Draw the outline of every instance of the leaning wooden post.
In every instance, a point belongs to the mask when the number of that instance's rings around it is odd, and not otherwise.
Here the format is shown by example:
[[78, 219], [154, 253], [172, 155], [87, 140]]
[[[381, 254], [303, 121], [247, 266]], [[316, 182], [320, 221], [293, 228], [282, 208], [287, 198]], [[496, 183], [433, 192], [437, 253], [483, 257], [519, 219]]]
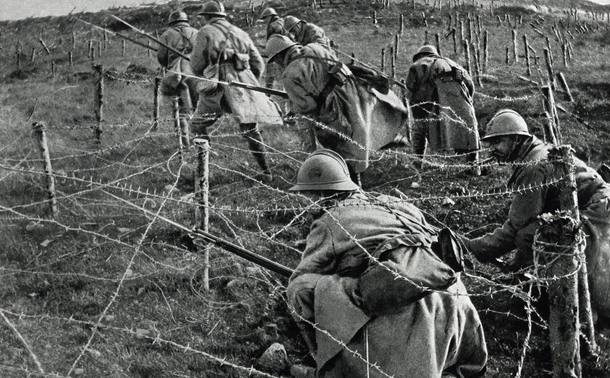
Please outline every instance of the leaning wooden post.
[[549, 49], [544, 48], [544, 52], [545, 58], [549, 79], [549, 83], [552, 89], [555, 90], [556, 88], [556, 81], [552, 63], [551, 61]]
[[155, 77], [154, 82], [154, 86], [153, 103], [154, 107], [153, 112], [153, 123], [151, 131], [157, 131], [159, 125], [160, 103], [160, 89], [162, 77]]
[[48, 213], [53, 219], [58, 213], [58, 209], [55, 190], [55, 179], [52, 168], [50, 154], [47, 142], [46, 131], [45, 133], [46, 126], [41, 122], [33, 122], [34, 133], [37, 139], [42, 159], [44, 163], [44, 171], [47, 178], [47, 191], [49, 203], [49, 208]]
[[482, 72], [485, 73], [487, 72], [488, 61], [489, 57], [488, 50], [488, 31], [486, 30], [485, 29], [483, 42], [484, 46], [484, 50], [482, 68]]
[[565, 77], [562, 72], [561, 72], [557, 74], [557, 76], [558, 80], [565, 93], [567, 101], [574, 102], [574, 99], [572, 95], [566, 80]]
[[35, 59], [36, 55], [36, 48], [34, 47], [32, 47], [31, 59], [31, 63], [33, 63]]
[[[398, 62], [399, 53], [400, 45], [400, 35], [398, 34], [395, 35], [395, 39], [394, 46], [395, 44], [394, 51], [394, 56], [395, 62]], [[439, 53], [440, 55], [440, 52]]]
[[470, 54], [470, 49], [469, 44], [467, 40], [464, 40], [463, 43], [464, 55], [465, 57], [466, 67], [465, 67], [468, 72], [470, 76], [472, 76], [472, 72]]
[[[196, 225], [206, 232], [209, 232], [209, 144], [208, 140], [201, 138], [197, 138], [192, 141], [198, 149], [198, 162], [195, 181], [195, 198], [198, 205], [196, 209]], [[204, 256], [203, 282], [205, 290], [210, 290], [209, 283], [210, 251], [211, 246], [208, 242], [205, 247]]]
[[475, 43], [472, 43], [473, 51], [473, 61], [474, 65], [475, 81], [478, 86], [482, 88], [483, 86], [481, 80], [481, 70], [479, 61], [478, 56], [479, 56], [479, 52], [477, 48], [476, 47]]
[[541, 225], [537, 233], [537, 239], [539, 243], [543, 259], [547, 264], [547, 273], [550, 310], [549, 319], [549, 331], [554, 377], [581, 377], [580, 340], [580, 322], [579, 317], [577, 248], [575, 242], [579, 232], [579, 217], [577, 203], [577, 190], [574, 172], [574, 164], [570, 146], [560, 146], [549, 151], [549, 160], [554, 162], [556, 172], [566, 179], [562, 181], [559, 201], [561, 213], [552, 214], [546, 213], [539, 217]]
[[395, 61], [394, 47], [392, 46], [390, 46], [390, 52], [391, 74], [391, 78], [394, 79], [395, 77], [395, 65], [396, 59]]
[[401, 35], [402, 36], [404, 32], [404, 15], [402, 14], [400, 14], [399, 19], [399, 35]]
[[96, 70], [98, 75], [96, 85], [95, 108], [96, 119], [97, 121], [95, 132], [96, 138], [99, 143], [103, 132], [102, 124], [103, 120], [104, 90], [104, 71], [102, 65], [94, 65], [94, 69]]
[[172, 113], [174, 121], [174, 128], [178, 137], [178, 142], [179, 158], [181, 165], [183, 162], [183, 152], [184, 148], [182, 131], [180, 119], [179, 104], [179, 98], [174, 96], [172, 103]]
[[549, 121], [549, 130], [547, 130], [549, 137], [549, 142], [555, 144], [561, 144], [561, 136], [559, 123], [557, 111], [554, 99], [553, 91], [550, 86], [542, 86], [541, 89], [543, 97], [543, 104], [547, 117]]
[[531, 76], [531, 68], [529, 51], [529, 47], [527, 37], [528, 36], [524, 34], [523, 36], [524, 44], [524, 53], [527, 69], [527, 76]]
[[39, 38], [39, 41], [43, 47], [47, 54], [48, 55], [52, 54], [51, 53], [49, 49], [45, 43], [42, 39], [43, 38]]

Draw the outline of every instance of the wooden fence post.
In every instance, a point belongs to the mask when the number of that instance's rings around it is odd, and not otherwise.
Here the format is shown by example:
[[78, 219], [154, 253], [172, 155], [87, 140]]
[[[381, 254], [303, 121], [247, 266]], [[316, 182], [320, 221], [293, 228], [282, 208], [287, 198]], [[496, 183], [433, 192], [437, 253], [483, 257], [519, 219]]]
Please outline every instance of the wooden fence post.
[[95, 109], [95, 113], [97, 122], [96, 126], [95, 131], [97, 142], [101, 142], [101, 136], [103, 132], [102, 124], [103, 120], [104, 90], [104, 70], [102, 65], [94, 65], [94, 69], [96, 70], [98, 75], [96, 83]]
[[381, 51], [381, 71], [384, 72], [385, 72], [385, 48], [382, 48]]
[[399, 19], [399, 34], [402, 36], [404, 32], [404, 15], [402, 14], [400, 14]]
[[556, 145], [561, 143], [561, 135], [558, 116], [553, 94], [553, 89], [549, 86], [542, 86], [541, 89], [543, 97], [543, 106], [549, 122], [549, 127], [547, 131], [549, 138], [548, 142]]
[[547, 69], [549, 79], [549, 83], [552, 89], [555, 90], [556, 88], [556, 81], [552, 63], [550, 55], [550, 51], [546, 48], [545, 47], [544, 52]]
[[485, 73], [487, 72], [488, 60], [489, 57], [488, 52], [488, 31], [486, 30], [485, 29], [483, 42], [484, 46], [483, 61], [482, 68], [482, 72]]
[[575, 241], [579, 231], [579, 219], [573, 158], [569, 146], [560, 146], [549, 151], [549, 160], [554, 161], [555, 171], [567, 179], [562, 186], [559, 200], [561, 213], [552, 214], [544, 214], [539, 217], [541, 225], [537, 233], [541, 247], [543, 260], [548, 264], [546, 275], [550, 281], [548, 289], [550, 309], [549, 320], [549, 331], [554, 377], [581, 377], [579, 304], [578, 295], [578, 270], [576, 245]]
[[561, 72], [557, 74], [557, 76], [558, 80], [566, 95], [566, 99], [571, 102], [574, 102], [574, 99], [572, 95], [566, 80], [565, 77], [562, 72]]
[[39, 42], [40, 42], [44, 49], [48, 56], [49, 55], [51, 54], [51, 53], [49, 49], [45, 43], [42, 39], [43, 38], [39, 38]]
[[55, 190], [55, 179], [52, 168], [50, 154], [47, 141], [46, 132], [45, 133], [46, 127], [42, 122], [33, 122], [34, 133], [37, 139], [39, 148], [44, 165], [44, 171], [47, 178], [47, 190], [49, 205], [48, 213], [53, 219], [58, 213], [58, 209]]
[[19, 70], [21, 67], [21, 53], [19, 49], [20, 48], [17, 48], [16, 55], [17, 66]]
[[464, 40], [463, 43], [464, 55], [465, 59], [466, 67], [465, 67], [468, 72], [470, 76], [472, 76], [472, 72], [470, 55], [470, 51], [469, 42], [466, 40]]
[[395, 60], [394, 47], [392, 46], [390, 46], [390, 54], [391, 72], [391, 78], [394, 79], [395, 77]]
[[531, 67], [530, 63], [529, 46], [528, 44], [527, 35], [524, 34], [523, 36], [524, 44], [524, 53], [527, 69], [527, 76], [531, 76]]
[[183, 138], [181, 124], [180, 120], [179, 103], [179, 98], [175, 96], [172, 100], [172, 114], [174, 122], [174, 127], [176, 134], [178, 136], [178, 140], [179, 160], [182, 165], [184, 161], [183, 159], [184, 151]]
[[[202, 228], [204, 232], [209, 232], [209, 143], [206, 139], [200, 138], [196, 138], [193, 142], [198, 150], [198, 162], [195, 181], [195, 197], [198, 205], [196, 209], [196, 226]], [[210, 254], [211, 245], [208, 242], [205, 247], [204, 256], [203, 282], [205, 290], [210, 291], [209, 282]]]
[[478, 86], [482, 88], [481, 75], [481, 71], [479, 55], [479, 50], [474, 42], [473, 41], [472, 46], [473, 51], [472, 51], [474, 67], [474, 72], [475, 82]]
[[435, 42], [437, 51], [440, 56], [442, 56], [441, 44], [440, 39], [439, 33], [436, 33], [435, 36]]
[[517, 37], [517, 33], [515, 29], [513, 29], [512, 32], [513, 49], [514, 61], [515, 64], [518, 63], [519, 59], [518, 54]]
[[154, 92], [153, 103], [154, 107], [153, 112], [153, 123], [151, 131], [157, 131], [159, 125], [160, 103], [160, 89], [162, 77], [155, 77], [154, 82]]
[[[399, 53], [400, 47], [400, 35], [398, 34], [395, 35], [394, 50], [394, 57], [395, 63], [398, 62]], [[440, 52], [439, 53], [440, 55]]]

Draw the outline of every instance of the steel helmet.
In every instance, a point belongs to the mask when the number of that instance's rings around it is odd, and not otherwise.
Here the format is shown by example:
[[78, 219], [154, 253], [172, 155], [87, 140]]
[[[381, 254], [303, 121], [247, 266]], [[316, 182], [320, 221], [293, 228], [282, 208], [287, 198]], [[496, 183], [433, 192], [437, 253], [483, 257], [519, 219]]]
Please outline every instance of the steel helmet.
[[171, 25], [178, 22], [188, 22], [188, 17], [186, 13], [182, 11], [175, 11], [171, 13], [170, 14], [168, 18], [168, 24]]
[[302, 22], [303, 21], [297, 18], [298, 17], [290, 16], [286, 16], [284, 20], [284, 29], [288, 32], [289, 32], [300, 22]]
[[421, 57], [425, 55], [434, 55], [438, 56], [439, 55], [437, 50], [435, 46], [429, 45], [423, 45], [417, 52], [413, 57], [413, 61], [415, 62], [416, 61]]
[[359, 186], [351, 180], [347, 165], [342, 157], [337, 153], [328, 149], [319, 149], [312, 153], [301, 166], [298, 172], [296, 185], [288, 189], [291, 191], [317, 191], [324, 190], [351, 191], [359, 189]]
[[267, 42], [265, 50], [268, 57], [268, 61], [271, 63], [278, 54], [295, 45], [297, 45], [297, 43], [293, 41], [289, 38], [283, 35], [279, 34], [272, 34]]
[[510, 109], [504, 109], [497, 112], [488, 123], [486, 127], [486, 135], [480, 140], [482, 141], [489, 140], [495, 137], [514, 135], [521, 135], [530, 136], [526, 122], [520, 114]]
[[277, 16], [277, 13], [274, 8], [269, 7], [264, 9], [260, 16], [260, 19], [263, 19], [267, 17], [274, 16], [274, 15]]
[[226, 13], [224, 5], [218, 1], [207, 1], [203, 6], [201, 10], [198, 14], [201, 15], [213, 15], [217, 16], [226, 17]]

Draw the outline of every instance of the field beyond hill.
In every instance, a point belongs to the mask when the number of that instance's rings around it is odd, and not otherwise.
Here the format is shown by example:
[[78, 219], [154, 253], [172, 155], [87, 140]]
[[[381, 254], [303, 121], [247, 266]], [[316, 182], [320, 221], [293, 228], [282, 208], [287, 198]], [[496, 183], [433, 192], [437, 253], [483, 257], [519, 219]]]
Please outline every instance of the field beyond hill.
[[[0, 22], [0, 246], [0, 375], [4, 377], [290, 377], [290, 365], [311, 363], [284, 297], [287, 279], [193, 236], [192, 228], [204, 226], [195, 188], [200, 149], [193, 144], [181, 148], [169, 99], [160, 97], [160, 113], [155, 123], [155, 79], [162, 73], [147, 39], [102, 12]], [[476, 82], [475, 106], [481, 134], [492, 115], [505, 107], [521, 112], [535, 136], [548, 140], [548, 121], [542, 90], [553, 79], [560, 142], [571, 146], [575, 155], [595, 168], [610, 161], [610, 69], [610, 8], [583, 1], [492, 2], [488, 1], [393, 1], [385, 8], [382, 1], [326, 0], [315, 8], [304, 1], [226, 2], [230, 21], [247, 31], [262, 51], [265, 43], [265, 25], [257, 19], [264, 6], [271, 5], [282, 15], [293, 15], [323, 27], [343, 61], [372, 66], [399, 80], [405, 79], [414, 53], [424, 43], [439, 44], [442, 54], [466, 66], [463, 44], [466, 39], [472, 52], [471, 69]], [[297, 267], [312, 217], [303, 198], [288, 191], [305, 156], [301, 139], [304, 120], [261, 125], [273, 177], [261, 175], [235, 120], [225, 115], [212, 126], [209, 162], [209, 232], [289, 268]], [[506, 188], [511, 168], [488, 161], [486, 151], [481, 153], [483, 176], [470, 175], [464, 158], [451, 154], [427, 155], [425, 169], [415, 170], [410, 146], [374, 151], [371, 167], [362, 175], [363, 190], [386, 194], [397, 188], [424, 212], [430, 223], [473, 237], [492, 231], [505, 221], [514, 191]], [[462, 277], [482, 318], [490, 356], [487, 377], [553, 377], [547, 303], [538, 288], [545, 283], [535, 275], [533, 285], [523, 283], [523, 277], [475, 261]], [[111, 13], [155, 37], [164, 32], [169, 12], [183, 8], [195, 28], [203, 26], [196, 13], [202, 3], [174, 1], [165, 5], [109, 9]], [[598, 356], [583, 355], [583, 377], [607, 377], [610, 370], [610, 323], [605, 318], [597, 325]], [[269, 365], [260, 358], [273, 343], [281, 344], [286, 356]], [[104, 91], [102, 120], [96, 112], [99, 73], [91, 65], [101, 65]], [[47, 146], [42, 155], [34, 123], [43, 124]], [[525, 63], [524, 35], [529, 43], [530, 70]], [[544, 50], [549, 50], [554, 76], [549, 76]], [[45, 167], [46, 151], [53, 168]], [[560, 84], [559, 73], [565, 78], [567, 89]], [[392, 68], [391, 48], [397, 50]], [[283, 100], [272, 97], [284, 109]]]

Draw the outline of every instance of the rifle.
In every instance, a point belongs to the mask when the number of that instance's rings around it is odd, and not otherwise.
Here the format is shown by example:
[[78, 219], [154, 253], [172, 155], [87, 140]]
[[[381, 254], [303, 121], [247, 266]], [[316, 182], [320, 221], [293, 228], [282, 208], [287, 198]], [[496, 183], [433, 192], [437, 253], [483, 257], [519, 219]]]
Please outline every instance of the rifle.
[[[227, 83], [228, 85], [269, 94], [279, 96], [283, 98], [289, 98], [286, 92], [263, 87], [253, 85], [240, 82], [232, 81]], [[134, 30], [140, 34], [145, 36], [154, 41], [160, 45], [177, 54], [181, 57], [189, 61], [190, 61], [190, 58], [179, 51], [165, 44], [156, 38], [135, 27], [123, 20], [118, 17], [106, 12], [112, 17], [123, 23]]]
[[191, 235], [199, 237], [218, 246], [227, 251], [237, 255], [247, 260], [281, 275], [285, 277], [291, 277], [293, 270], [279, 263], [259, 255], [242, 247], [232, 243], [203, 230], [195, 228], [194, 229], [190, 229], [159, 214], [155, 213], [128, 201], [109, 192], [102, 190], [106, 194], [152, 216], [189, 233]]
[[114, 32], [105, 28], [99, 26], [88, 22], [83, 20], [76, 17], [72, 17], [75, 19], [88, 25], [92, 26], [96, 28], [110, 33], [116, 36], [124, 39], [143, 47], [155, 51], [157, 51], [157, 49], [151, 46], [143, 44], [143, 43], [131, 38], [121, 34], [117, 32]]
[[287, 93], [284, 91], [263, 87], [235, 81], [230, 81], [229, 80], [228, 85], [242, 88], [255, 91], [261, 92], [266, 94], [275, 95], [284, 98], [289, 98]]
[[152, 36], [130, 24], [116, 16], [108, 12], [104, 12], [106, 13], [117, 20], [129, 27], [138, 33], [150, 39], [155, 42], [171, 51], [181, 57], [185, 59], [190, 61], [190, 58], [186, 55], [181, 52], [162, 42], [158, 39]]

